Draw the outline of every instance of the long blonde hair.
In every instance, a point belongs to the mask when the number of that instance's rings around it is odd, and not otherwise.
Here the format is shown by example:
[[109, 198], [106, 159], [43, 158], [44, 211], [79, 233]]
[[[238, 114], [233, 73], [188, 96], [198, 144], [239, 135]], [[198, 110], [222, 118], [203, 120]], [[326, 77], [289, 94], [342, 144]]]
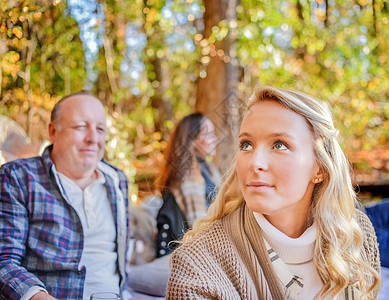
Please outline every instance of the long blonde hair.
[[[339, 294], [349, 285], [357, 282], [363, 298], [369, 298], [368, 294], [380, 284], [379, 274], [366, 262], [361, 257], [361, 249], [363, 245], [363, 233], [355, 218], [355, 207], [357, 200], [351, 181], [350, 170], [350, 165], [337, 140], [338, 131], [334, 127], [331, 114], [326, 105], [320, 103], [310, 96], [298, 91], [278, 88], [267, 86], [263, 86], [256, 90], [247, 103], [247, 111], [254, 104], [261, 101], [276, 101], [298, 114], [304, 117], [311, 128], [314, 140], [314, 151], [317, 162], [325, 176], [323, 182], [316, 184], [313, 192], [310, 213], [308, 218], [313, 218], [317, 225], [318, 231], [314, 253], [314, 263], [319, 275], [324, 283], [316, 298], [334, 297]], [[196, 221], [192, 230], [188, 231], [184, 237], [185, 242], [215, 221], [221, 219], [239, 208], [244, 202], [235, 168], [235, 158], [230, 168], [224, 177], [223, 183], [214, 202], [209, 208], [207, 216]]]

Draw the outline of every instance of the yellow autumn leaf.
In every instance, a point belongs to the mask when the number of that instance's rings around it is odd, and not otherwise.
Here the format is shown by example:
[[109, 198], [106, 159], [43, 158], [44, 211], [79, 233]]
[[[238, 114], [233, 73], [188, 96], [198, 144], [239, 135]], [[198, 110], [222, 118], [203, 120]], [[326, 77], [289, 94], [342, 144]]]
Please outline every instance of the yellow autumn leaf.
[[20, 26], [16, 26], [12, 29], [12, 33], [18, 38], [21, 39], [23, 35], [23, 32], [21, 27]]

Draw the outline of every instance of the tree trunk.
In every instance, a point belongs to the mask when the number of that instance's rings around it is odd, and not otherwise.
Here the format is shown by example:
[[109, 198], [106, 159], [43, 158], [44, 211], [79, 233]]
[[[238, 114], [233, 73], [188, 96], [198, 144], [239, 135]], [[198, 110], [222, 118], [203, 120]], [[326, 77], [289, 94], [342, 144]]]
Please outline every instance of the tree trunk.
[[328, 21], [329, 23], [329, 1], [327, 0], [325, 0], [326, 10], [325, 14], [326, 16], [324, 22], [325, 27], [328, 28], [329, 24]]
[[0, 99], [2, 99], [2, 80], [3, 82], [2, 77], [2, 72], [3, 74], [2, 69], [0, 66]]
[[373, 0], [372, 1], [373, 20], [373, 34], [372, 34], [376, 39], [377, 37], [378, 45], [378, 46], [374, 48], [372, 54], [376, 55], [378, 54], [377, 51], [380, 47], [380, 42], [381, 42], [380, 38], [379, 25], [380, 5], [379, 1]]
[[[149, 49], [153, 50], [154, 54], [150, 56], [145, 56], [145, 63], [153, 68], [148, 73], [148, 79], [154, 89], [154, 93], [150, 100], [152, 106], [158, 113], [156, 116], [154, 123], [155, 131], [163, 133], [164, 139], [168, 139], [169, 132], [164, 126], [164, 121], [170, 120], [174, 117], [172, 103], [169, 102], [164, 95], [170, 84], [170, 75], [168, 69], [162, 67], [163, 62], [167, 59], [165, 57], [159, 58], [156, 52], [159, 47], [158, 44], [164, 44], [164, 39], [165, 35], [160, 26], [159, 21], [155, 20], [147, 20], [147, 14], [152, 9], [159, 11], [165, 6], [165, 1], [160, 1], [150, 4], [149, 3], [150, 1], [143, 0], [144, 7], [143, 14], [144, 21], [143, 28], [147, 38], [147, 45], [145, 51], [146, 54]], [[147, 27], [151, 26], [152, 30], [148, 31]], [[154, 73], [154, 76], [150, 76], [149, 74]]]
[[[304, 57], [306, 53], [306, 46], [298, 46], [295, 51], [295, 55], [296, 59], [304, 59]], [[304, 16], [303, 11], [304, 9], [300, 1], [301, 0], [298, 0], [296, 4], [296, 8], [298, 12], [299, 20], [302, 24], [306, 21], [304, 21]], [[297, 32], [296, 33], [297, 35]]]
[[44, 95], [46, 89], [46, 85], [45, 80], [46, 80], [45, 67], [47, 62], [47, 58], [46, 53], [47, 49], [46, 44], [42, 44], [41, 57], [41, 68], [39, 86], [40, 84], [40, 91], [41, 95]]
[[30, 39], [28, 45], [27, 53], [26, 58], [25, 64], [26, 64], [24, 75], [25, 84], [24, 85], [24, 90], [28, 100], [29, 106], [27, 114], [27, 135], [31, 138], [33, 133], [32, 130], [33, 120], [35, 112], [30, 83], [31, 79], [31, 65], [33, 54], [37, 44], [36, 36], [32, 33], [32, 27], [29, 21], [26, 21], [24, 30], [29, 33]]
[[114, 27], [108, 19], [108, 14], [107, 5], [105, 1], [101, 1], [102, 10], [105, 16], [105, 23], [104, 21], [105, 28], [103, 38], [104, 55], [106, 66], [106, 74], [108, 78], [109, 88], [110, 86], [110, 91], [106, 89], [106, 104], [110, 107], [114, 106], [113, 96], [118, 90], [114, 69], [114, 52], [112, 48], [111, 39], [109, 33], [113, 31], [111, 27]]
[[[210, 61], [206, 68], [206, 78], [198, 78], [197, 87], [196, 106], [196, 110], [205, 114], [213, 121], [219, 141], [215, 161], [216, 165], [223, 171], [227, 169], [232, 158], [234, 143], [238, 130], [240, 103], [237, 91], [238, 77], [239, 73], [237, 64], [233, 64], [233, 59], [226, 62], [222, 57], [216, 56], [211, 56]], [[204, 31], [203, 35], [205, 39], [209, 38], [213, 26], [218, 26], [219, 22], [225, 19], [229, 21], [236, 19], [236, 12], [237, 0], [205, 0], [204, 27]], [[223, 50], [224, 54], [230, 56], [231, 49], [235, 43], [235, 38], [230, 32], [223, 41], [215, 44], [216, 51]]]
[[173, 118], [173, 108], [171, 103], [165, 99], [164, 94], [167, 89], [169, 82], [169, 74], [166, 69], [162, 68], [161, 64], [163, 60], [156, 57], [150, 62], [153, 66], [154, 72], [156, 75], [155, 81], [158, 82], [158, 86], [155, 87], [154, 94], [151, 98], [151, 104], [154, 108], [158, 110], [158, 114], [155, 120], [155, 131], [161, 132], [165, 136], [168, 132], [163, 125], [165, 120], [169, 120]]
[[103, 46], [100, 50], [99, 58], [103, 60], [105, 64], [105, 70], [99, 72], [98, 79], [97, 94], [100, 100], [112, 111], [120, 111], [121, 107], [117, 102], [120, 93], [122, 92], [120, 84], [122, 76], [120, 70], [120, 66], [125, 49], [125, 32], [127, 20], [125, 16], [126, 11], [122, 9], [122, 3], [115, 1], [108, 1], [98, 0], [105, 17], [104, 24]]

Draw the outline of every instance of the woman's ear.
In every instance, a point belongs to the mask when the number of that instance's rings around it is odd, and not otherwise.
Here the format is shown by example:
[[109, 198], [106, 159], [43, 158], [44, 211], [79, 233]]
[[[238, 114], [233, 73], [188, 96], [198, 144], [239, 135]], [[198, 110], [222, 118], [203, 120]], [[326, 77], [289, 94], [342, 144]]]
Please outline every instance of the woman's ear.
[[318, 177], [313, 178], [312, 181], [314, 184], [318, 183], [323, 181], [323, 177], [318, 176]]
[[319, 167], [319, 169], [313, 177], [312, 180], [313, 183], [316, 184], [322, 182], [326, 177], [324, 170], [323, 171], [322, 167]]

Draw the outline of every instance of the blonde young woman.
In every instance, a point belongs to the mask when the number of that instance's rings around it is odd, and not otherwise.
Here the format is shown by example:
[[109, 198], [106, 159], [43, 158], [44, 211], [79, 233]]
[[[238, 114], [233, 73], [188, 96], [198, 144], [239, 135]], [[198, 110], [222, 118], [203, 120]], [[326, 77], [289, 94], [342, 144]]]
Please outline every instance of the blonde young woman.
[[356, 198], [351, 182], [348, 162], [337, 141], [337, 131], [334, 127], [331, 115], [325, 106], [306, 94], [297, 91], [261, 86], [250, 99], [241, 126], [235, 161], [215, 201], [210, 207], [206, 217], [196, 222], [192, 230], [185, 235], [183, 244], [174, 252], [171, 260], [172, 270], [168, 286], [167, 299], [376, 299], [380, 288], [380, 269], [379, 254], [374, 230], [367, 216], [355, 208]]

